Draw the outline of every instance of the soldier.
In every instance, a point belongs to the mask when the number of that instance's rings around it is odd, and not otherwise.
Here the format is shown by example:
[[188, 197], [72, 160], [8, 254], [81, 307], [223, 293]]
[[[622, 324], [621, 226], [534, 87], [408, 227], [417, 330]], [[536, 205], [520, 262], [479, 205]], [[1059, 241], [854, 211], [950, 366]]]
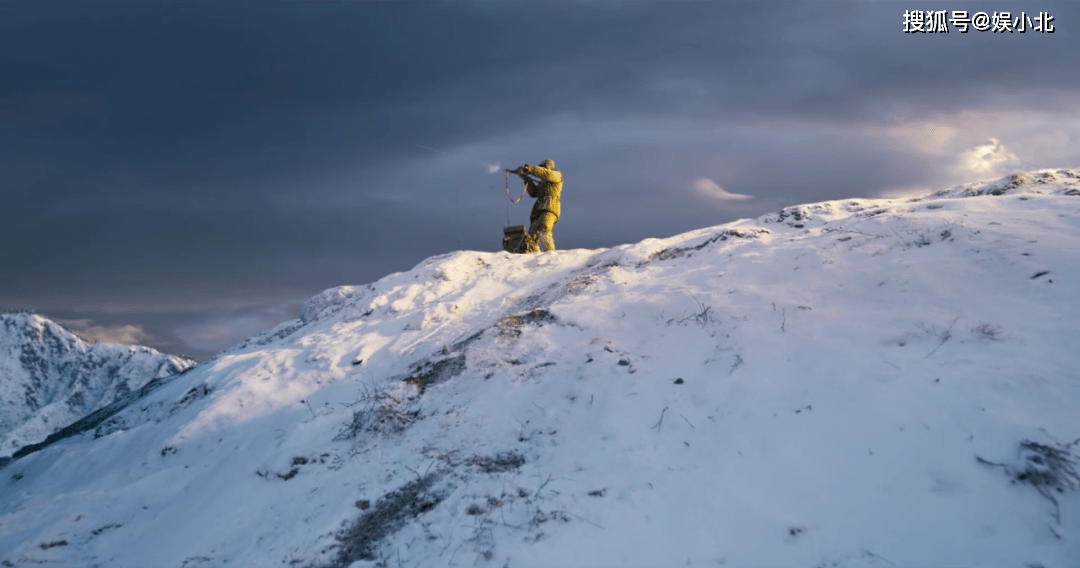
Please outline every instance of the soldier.
[[[561, 190], [563, 186], [563, 178], [552, 160], [548, 159], [535, 166], [526, 164], [512, 171], [523, 179], [530, 197], [536, 198], [530, 214], [529, 243], [527, 252], [554, 251], [555, 247], [552, 235], [553, 227], [559, 219]], [[536, 182], [532, 177], [539, 178]]]

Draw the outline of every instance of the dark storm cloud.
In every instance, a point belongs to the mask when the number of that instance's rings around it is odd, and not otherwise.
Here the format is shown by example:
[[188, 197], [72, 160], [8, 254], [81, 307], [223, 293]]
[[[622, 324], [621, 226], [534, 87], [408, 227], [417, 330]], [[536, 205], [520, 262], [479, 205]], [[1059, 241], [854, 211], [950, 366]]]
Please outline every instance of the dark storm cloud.
[[[552, 156], [569, 179], [557, 239], [562, 248], [609, 246], [760, 214], [787, 204], [878, 193], [895, 188], [952, 183], [958, 153], [1001, 133], [982, 124], [1002, 109], [1021, 113], [1002, 123], [1004, 144], [1038, 165], [1038, 149], [1067, 145], [1079, 134], [1058, 118], [1074, 113], [1080, 86], [1074, 68], [1080, 5], [1068, 3], [617, 2], [94, 3], [12, 3], [0, 9], [0, 243], [0, 308], [30, 308], [122, 326], [118, 313], [137, 313], [159, 346], [176, 346], [181, 328], [189, 346], [203, 355], [230, 319], [245, 330], [324, 287], [370, 281], [452, 248], [496, 250], [508, 207], [500, 196], [504, 177], [484, 172], [485, 161], [510, 167]], [[1047, 10], [1058, 18], [1056, 34], [902, 34], [903, 10]], [[701, 178], [753, 200], [713, 202], [690, 187]], [[1057, 126], [1056, 137], [1040, 141], [1020, 127], [1033, 119]], [[511, 223], [525, 222], [526, 205], [510, 208]], [[925, 142], [921, 128], [940, 125]]]
[[[176, 206], [192, 200], [237, 201], [258, 193], [268, 181], [302, 179], [345, 166], [388, 170], [421, 152], [417, 144], [443, 149], [502, 132], [541, 127], [552, 113], [574, 113], [587, 122], [614, 116], [685, 115], [689, 109], [700, 116], [735, 121], [776, 114], [835, 121], [946, 112], [980, 99], [1052, 86], [1075, 87], [1068, 50], [1039, 50], [1037, 58], [1019, 55], [1044, 38], [958, 34], [916, 38], [898, 33], [900, 12], [875, 5], [766, 2], [754, 4], [712, 3], [603, 5], [565, 4], [565, 12], [533, 5], [412, 3], [290, 4], [268, 7], [254, 4], [94, 6], [11, 30], [4, 51], [30, 55], [14, 59], [4, 100], [74, 99], [51, 112], [23, 108], [23, 125], [33, 132], [10, 131], [7, 138], [39, 156], [37, 165], [70, 171], [56, 182], [80, 193], [88, 189], [77, 181], [98, 180], [100, 186], [124, 172], [143, 177], [138, 196]], [[1007, 90], [1000, 88], [1005, 73], [1024, 74], [1023, 84]], [[536, 20], [553, 22], [549, 29], [537, 29]]]

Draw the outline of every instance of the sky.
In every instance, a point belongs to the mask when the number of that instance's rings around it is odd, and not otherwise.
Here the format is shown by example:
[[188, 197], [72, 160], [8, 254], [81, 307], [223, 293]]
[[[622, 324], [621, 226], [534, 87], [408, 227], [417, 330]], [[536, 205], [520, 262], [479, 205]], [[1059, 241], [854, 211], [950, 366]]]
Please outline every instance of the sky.
[[[55, 319], [89, 340], [134, 342], [201, 359], [297, 314], [303, 301], [327, 287], [372, 282], [436, 255], [464, 249], [498, 251], [505, 224], [527, 224], [530, 199], [511, 205], [501, 169], [552, 158], [566, 179], [555, 243], [561, 249], [609, 247], [761, 215], [789, 205], [832, 199], [908, 195], [1024, 170], [1080, 166], [1080, 77], [1073, 71], [1080, 46], [1080, 2], [863, 2], [192, 2], [11, 2], [0, 9], [0, 310], [28, 310]], [[905, 10], [981, 11], [1052, 15], [1053, 33], [1032, 32], [904, 33]]]

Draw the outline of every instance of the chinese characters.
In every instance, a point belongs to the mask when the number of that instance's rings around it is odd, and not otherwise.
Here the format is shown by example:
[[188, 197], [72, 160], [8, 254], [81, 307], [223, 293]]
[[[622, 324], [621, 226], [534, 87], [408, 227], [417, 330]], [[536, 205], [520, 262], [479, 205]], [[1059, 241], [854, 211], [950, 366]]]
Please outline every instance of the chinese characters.
[[961, 33], [968, 33], [969, 29], [981, 32], [989, 31], [993, 33], [1024, 33], [1028, 31], [1044, 33], [1054, 33], [1055, 29], [1051, 22], [1056, 18], [1046, 12], [1041, 12], [1036, 16], [1030, 16], [1023, 12], [1014, 18], [1010, 12], [993, 12], [992, 15], [985, 12], [977, 12], [971, 15], [966, 11], [952, 11], [949, 18], [949, 11], [915, 11], [904, 11], [903, 33], [950, 33], [949, 24]]

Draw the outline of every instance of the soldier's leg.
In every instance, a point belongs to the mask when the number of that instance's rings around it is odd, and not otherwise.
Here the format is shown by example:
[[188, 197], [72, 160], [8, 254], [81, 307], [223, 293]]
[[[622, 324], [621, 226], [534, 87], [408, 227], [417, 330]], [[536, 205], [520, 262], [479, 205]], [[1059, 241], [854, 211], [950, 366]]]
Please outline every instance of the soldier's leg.
[[539, 247], [541, 251], [552, 251], [556, 250], [553, 238], [552, 232], [549, 228], [549, 230], [538, 233], [539, 241]]
[[[543, 213], [533, 220], [530, 227], [529, 233], [537, 242], [539, 251], [552, 251], [556, 250], [552, 234], [554, 225], [556, 221], [555, 215], [551, 213]], [[530, 252], [538, 252], [531, 249]]]
[[538, 226], [539, 219], [533, 219], [530, 224], [529, 230], [526, 234], [522, 244], [522, 252], [527, 253], [531, 253], [540, 252], [536, 231], [538, 230], [539, 224]]
[[557, 221], [557, 217], [551, 213], [545, 213], [543, 216], [544, 227], [538, 234], [540, 238], [540, 249], [546, 251], [555, 251], [556, 249], [553, 237], [553, 229], [554, 225]]

